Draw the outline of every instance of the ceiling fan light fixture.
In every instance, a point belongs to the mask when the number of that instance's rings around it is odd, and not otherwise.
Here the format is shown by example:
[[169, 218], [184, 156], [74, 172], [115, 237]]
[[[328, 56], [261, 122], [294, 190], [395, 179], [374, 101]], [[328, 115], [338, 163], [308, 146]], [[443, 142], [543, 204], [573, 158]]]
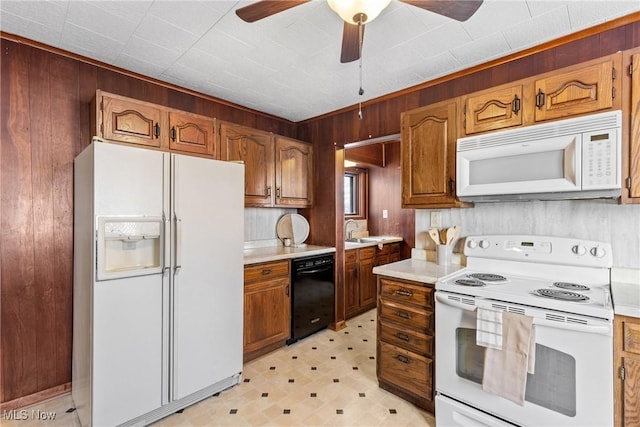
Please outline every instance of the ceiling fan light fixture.
[[336, 13], [346, 22], [353, 25], [368, 23], [374, 20], [390, 2], [390, 0], [327, 0], [328, 3], [332, 10]]

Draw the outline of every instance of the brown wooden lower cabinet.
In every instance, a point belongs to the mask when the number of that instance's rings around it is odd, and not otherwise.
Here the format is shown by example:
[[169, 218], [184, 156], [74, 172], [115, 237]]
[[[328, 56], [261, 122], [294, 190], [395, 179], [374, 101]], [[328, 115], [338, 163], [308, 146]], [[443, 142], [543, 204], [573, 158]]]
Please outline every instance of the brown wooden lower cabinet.
[[614, 398], [615, 408], [615, 427], [640, 427], [640, 318], [616, 315], [614, 323], [614, 362], [615, 394]]
[[379, 275], [377, 279], [378, 297], [377, 351], [377, 374], [379, 386], [384, 389], [403, 398], [427, 411], [434, 412], [434, 337], [435, 323], [433, 299], [434, 285], [404, 280]]
[[245, 266], [244, 275], [244, 318], [243, 361], [247, 362], [286, 344], [286, 340], [290, 337], [290, 264], [288, 260], [284, 261], [270, 262]]
[[376, 278], [373, 272], [374, 266], [386, 264], [400, 260], [400, 243], [389, 243], [380, 248], [376, 246], [372, 246], [356, 249], [352, 249], [345, 251], [345, 264], [344, 275], [345, 297], [345, 317], [348, 319], [376, 307], [377, 291], [376, 282]]

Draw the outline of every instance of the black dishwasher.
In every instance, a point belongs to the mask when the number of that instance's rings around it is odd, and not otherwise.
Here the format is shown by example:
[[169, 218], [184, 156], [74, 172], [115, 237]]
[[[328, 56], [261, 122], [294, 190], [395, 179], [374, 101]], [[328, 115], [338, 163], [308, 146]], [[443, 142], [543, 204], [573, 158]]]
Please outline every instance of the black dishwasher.
[[291, 344], [299, 340], [325, 328], [334, 321], [334, 297], [335, 293], [334, 284], [334, 254], [326, 254], [292, 259], [291, 294], [291, 337], [286, 344]]

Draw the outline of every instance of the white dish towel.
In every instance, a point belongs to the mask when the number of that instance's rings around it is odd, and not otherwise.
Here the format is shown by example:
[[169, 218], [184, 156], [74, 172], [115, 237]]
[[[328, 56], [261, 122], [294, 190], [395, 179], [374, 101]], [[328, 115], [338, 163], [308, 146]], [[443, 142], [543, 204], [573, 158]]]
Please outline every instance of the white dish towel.
[[502, 311], [479, 307], [478, 306], [476, 316], [476, 344], [480, 346], [501, 350], [502, 348]]

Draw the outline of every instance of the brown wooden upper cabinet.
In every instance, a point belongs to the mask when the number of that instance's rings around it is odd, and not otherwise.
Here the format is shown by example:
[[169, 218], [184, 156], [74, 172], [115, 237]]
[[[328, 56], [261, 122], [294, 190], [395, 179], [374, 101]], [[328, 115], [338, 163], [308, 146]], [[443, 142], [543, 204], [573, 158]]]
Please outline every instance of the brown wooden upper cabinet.
[[139, 145], [184, 153], [202, 155], [215, 158], [219, 158], [219, 152], [216, 148], [215, 119], [178, 110], [97, 90], [93, 103], [92, 114], [92, 130], [93, 134], [112, 141]]
[[621, 91], [620, 79], [616, 79], [617, 70], [621, 68], [621, 54], [615, 54], [551, 72], [473, 93], [462, 97], [463, 114], [461, 135], [468, 135], [564, 118], [611, 109], [621, 109], [619, 92]]
[[260, 207], [308, 207], [312, 205], [313, 197], [313, 152], [310, 144], [258, 130], [226, 122], [220, 122], [221, 160], [232, 161], [242, 161], [245, 165], [245, 206]]
[[468, 134], [473, 134], [481, 132], [490, 131], [516, 126], [523, 125], [522, 103], [523, 89], [523, 84], [517, 84], [515, 85], [503, 86], [475, 93], [465, 98], [464, 99], [464, 131]]
[[458, 99], [441, 102], [402, 113], [401, 118], [401, 158], [402, 180], [402, 207], [407, 208], [435, 208], [458, 207], [463, 205], [456, 199], [455, 184], [455, 166], [456, 144], [457, 137], [456, 126], [458, 107]]
[[623, 191], [623, 199], [625, 202], [640, 203], [640, 48], [636, 48], [625, 53], [624, 58], [624, 63], [626, 74], [624, 81], [625, 105], [624, 111], [628, 112], [628, 116], [625, 113], [625, 121], [628, 117], [628, 141], [627, 141], [629, 147], [628, 156], [623, 155], [623, 171], [628, 171], [623, 177], [623, 186], [628, 188], [628, 195]]
[[275, 196], [275, 205], [285, 207], [311, 207], [313, 200], [313, 152], [312, 145], [307, 143], [279, 136], [275, 136], [275, 185], [276, 189]]

